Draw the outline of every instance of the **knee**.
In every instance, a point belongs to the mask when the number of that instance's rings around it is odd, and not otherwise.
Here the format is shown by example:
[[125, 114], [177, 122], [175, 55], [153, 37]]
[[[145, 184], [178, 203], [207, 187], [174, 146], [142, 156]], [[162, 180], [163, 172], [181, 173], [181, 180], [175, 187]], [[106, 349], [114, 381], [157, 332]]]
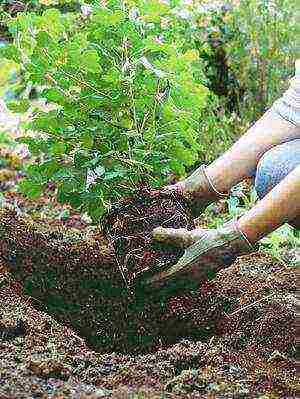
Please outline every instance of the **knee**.
[[300, 138], [274, 147], [265, 153], [260, 160], [257, 166], [255, 181], [255, 187], [258, 197], [262, 198], [283, 179], [296, 167], [300, 164]]

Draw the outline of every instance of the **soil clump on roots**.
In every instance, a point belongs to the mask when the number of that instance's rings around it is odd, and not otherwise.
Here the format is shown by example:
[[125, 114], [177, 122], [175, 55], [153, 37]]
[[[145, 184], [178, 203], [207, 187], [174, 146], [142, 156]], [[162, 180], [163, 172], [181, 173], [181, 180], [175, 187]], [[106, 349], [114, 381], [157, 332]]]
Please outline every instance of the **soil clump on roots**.
[[158, 191], [152, 191], [142, 190], [139, 194], [132, 199], [127, 200], [120, 203], [110, 212], [106, 219], [105, 231], [109, 240], [114, 247], [118, 265], [125, 281], [128, 286], [135, 283], [141, 277], [145, 278], [157, 271], [166, 269], [175, 264], [183, 254], [182, 250], [170, 245], [162, 245], [156, 242], [152, 238], [152, 233], [153, 229], [160, 226], [167, 228], [183, 228], [190, 229], [194, 227], [192, 215], [184, 199], [178, 194], [174, 193], [165, 195]]

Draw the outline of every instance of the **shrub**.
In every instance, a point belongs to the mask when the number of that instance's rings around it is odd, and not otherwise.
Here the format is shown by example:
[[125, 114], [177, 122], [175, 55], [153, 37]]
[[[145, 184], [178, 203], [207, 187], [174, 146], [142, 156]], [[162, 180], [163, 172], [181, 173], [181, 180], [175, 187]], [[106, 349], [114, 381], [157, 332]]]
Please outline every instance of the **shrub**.
[[[109, 7], [94, 6], [90, 15], [74, 13], [62, 14], [58, 9], [48, 9], [40, 15], [33, 13], [20, 14], [8, 24], [15, 37], [15, 42], [1, 50], [5, 57], [21, 64], [28, 82], [44, 86], [42, 96], [56, 107], [50, 112], [39, 111], [27, 128], [40, 133], [38, 137], [25, 139], [32, 152], [40, 161], [28, 168], [28, 179], [22, 183], [22, 190], [33, 197], [38, 196], [48, 182], [56, 182], [58, 189], [58, 197], [61, 202], [70, 204], [77, 209], [87, 212], [96, 219], [101, 215], [110, 202], [128, 194], [139, 185], [147, 183], [157, 188], [172, 173], [181, 176], [196, 162], [201, 147], [198, 138], [200, 127], [199, 115], [206, 104], [209, 91], [204, 84], [203, 66], [196, 50], [192, 48], [188, 35], [182, 35], [182, 28], [171, 7], [158, 1], [139, 2], [139, 8], [125, 7], [118, 1], [111, 1]], [[9, 108], [23, 113], [31, 104], [26, 100], [8, 102]]]
[[[147, 184], [157, 188], [173, 177], [179, 178], [185, 175], [199, 163], [210, 161], [229, 147], [235, 137], [260, 115], [280, 93], [284, 79], [291, 74], [294, 54], [293, 39], [296, 35], [295, 8], [294, 0], [241, 0], [238, 5], [230, 6], [217, 3], [206, 3], [156, 0], [88, 2], [94, 5], [68, 0], [36, 0], [26, 3], [30, 12], [19, 13], [15, 18], [6, 20], [10, 34], [14, 36], [14, 42], [1, 49], [2, 56], [20, 65], [21, 87], [42, 87], [42, 95], [52, 107], [50, 112], [36, 110], [32, 121], [26, 128], [36, 134], [25, 139], [37, 161], [27, 169], [27, 179], [21, 185], [22, 192], [33, 198], [40, 195], [49, 182], [55, 182], [59, 200], [91, 215], [96, 222], [111, 203], [131, 193], [137, 186]], [[9, 108], [16, 112], [25, 112], [31, 103], [18, 88], [17, 99], [8, 103]]]

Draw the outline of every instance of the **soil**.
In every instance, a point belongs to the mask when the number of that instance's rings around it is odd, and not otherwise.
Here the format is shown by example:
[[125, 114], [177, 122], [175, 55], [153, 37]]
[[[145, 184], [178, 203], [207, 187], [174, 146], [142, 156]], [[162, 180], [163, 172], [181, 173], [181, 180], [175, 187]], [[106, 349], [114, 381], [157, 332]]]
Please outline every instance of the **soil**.
[[[295, 361], [296, 313], [296, 285], [300, 269], [294, 269], [265, 254], [258, 253], [240, 258], [230, 267], [219, 272], [213, 281], [189, 286], [170, 286], [158, 292], [143, 292], [130, 284], [145, 267], [150, 270], [157, 267], [157, 258], [162, 258], [159, 268], [175, 263], [180, 253], [153, 246], [150, 239], [152, 227], [164, 223], [169, 227], [190, 227], [192, 222], [188, 212], [180, 198], [166, 197], [161, 201], [154, 195], [150, 197], [144, 193], [137, 205], [128, 200], [110, 214], [105, 237], [101, 231], [89, 227], [80, 216], [71, 212], [68, 221], [50, 218], [49, 205], [60, 207], [51, 198], [51, 191], [47, 197], [33, 203], [24, 199], [11, 188], [4, 188], [7, 209], [0, 210], [0, 399], [23, 398], [135, 398], [296, 398], [299, 387]], [[137, 257], [126, 256], [134, 250], [143, 260], [144, 252], [153, 254], [142, 261]], [[25, 213], [32, 215], [35, 207], [37, 213], [33, 219]], [[145, 222], [143, 212], [152, 222]], [[165, 223], [173, 216], [172, 224]], [[6, 164], [5, 169], [15, 169]], [[121, 239], [122, 245], [116, 245]]]
[[17, 282], [22, 285], [25, 294], [36, 299], [35, 307], [50, 313], [60, 321], [73, 328], [87, 339], [88, 343], [98, 351], [116, 351], [125, 353], [138, 353], [155, 350], [163, 345], [174, 343], [181, 337], [188, 335], [192, 337], [207, 336], [207, 331], [199, 330], [197, 323], [190, 324], [173, 312], [177, 296], [185, 292], [196, 297], [189, 306], [200, 305], [204, 298], [197, 295], [199, 285], [192, 282], [187, 286], [182, 286], [180, 283], [169, 285], [159, 291], [138, 287], [133, 290], [126, 285], [121, 273], [112, 247], [99, 231], [91, 233], [62, 227], [50, 226], [32, 221], [29, 217], [20, 216], [13, 210], [0, 211], [0, 257]]
[[[296, 398], [299, 385], [294, 356], [294, 298], [292, 293], [295, 288], [296, 276], [293, 271], [278, 264], [271, 259], [261, 255], [254, 255], [243, 258], [225, 271], [219, 273], [213, 284], [201, 288], [211, 305], [209, 309], [190, 309], [189, 298], [183, 297], [172, 303], [172, 310], [187, 322], [191, 319], [197, 320], [200, 328], [207, 324], [202, 321], [211, 315], [220, 295], [225, 296], [232, 304], [218, 321], [218, 327], [209, 339], [193, 340], [184, 336], [174, 345], [166, 346], [144, 355], [133, 355], [113, 353], [101, 354], [91, 350], [84, 340], [70, 329], [60, 324], [52, 317], [36, 309], [34, 299], [22, 294], [20, 285], [11, 278], [9, 284], [0, 290], [1, 324], [11, 331], [21, 320], [26, 327], [13, 340], [1, 335], [0, 342], [1, 351], [0, 366], [0, 398], [36, 398], [50, 399], [75, 398], [136, 398], [217, 398]], [[263, 272], [253, 276], [253, 265]], [[2, 276], [9, 276], [2, 267]], [[186, 306], [191, 310], [187, 314]]]

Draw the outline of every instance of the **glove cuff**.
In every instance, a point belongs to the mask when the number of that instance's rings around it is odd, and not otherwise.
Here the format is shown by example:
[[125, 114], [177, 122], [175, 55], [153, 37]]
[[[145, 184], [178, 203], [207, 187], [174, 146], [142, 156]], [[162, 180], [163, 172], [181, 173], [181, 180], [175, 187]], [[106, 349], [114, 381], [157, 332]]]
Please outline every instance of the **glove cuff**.
[[180, 190], [189, 203], [194, 215], [198, 215], [210, 204], [214, 202], [219, 199], [226, 197], [229, 194], [225, 193], [220, 193], [215, 187], [206, 172], [206, 165], [202, 165], [194, 171], [188, 178], [182, 181], [180, 186]]
[[237, 224], [238, 219], [234, 219], [224, 224], [222, 228], [224, 234], [228, 237], [228, 241], [230, 241], [230, 246], [235, 253], [244, 254], [246, 254], [258, 250], [257, 245], [251, 243], [248, 239], [244, 232], [239, 228], [238, 223]]
[[229, 193], [222, 193], [217, 190], [213, 183], [211, 178], [208, 175], [206, 171], [207, 165], [203, 164], [195, 170], [184, 182], [185, 188], [186, 193], [196, 197], [197, 195], [206, 196], [209, 198], [213, 198], [215, 199], [227, 197]]
[[222, 193], [216, 189], [216, 188], [212, 180], [208, 175], [206, 171], [207, 165], [202, 164], [199, 168], [200, 169], [202, 173], [204, 178], [206, 179], [209, 189], [209, 191], [214, 193], [217, 197], [221, 198], [225, 198], [228, 197], [229, 193], [228, 192]]

